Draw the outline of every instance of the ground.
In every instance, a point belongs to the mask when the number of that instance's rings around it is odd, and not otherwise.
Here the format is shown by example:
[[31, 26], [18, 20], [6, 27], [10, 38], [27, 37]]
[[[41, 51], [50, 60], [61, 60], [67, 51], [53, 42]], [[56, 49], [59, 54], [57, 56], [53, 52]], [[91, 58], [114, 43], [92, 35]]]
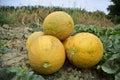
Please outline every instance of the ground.
[[[29, 68], [30, 66], [28, 60], [26, 46], [25, 44], [27, 39], [29, 35], [38, 29], [39, 31], [40, 29], [40, 27], [36, 27], [34, 28], [23, 25], [22, 25], [18, 27], [14, 27], [7, 25], [2, 25], [4, 26], [0, 26], [0, 38], [1, 40], [5, 40], [8, 42], [3, 46], [7, 46], [8, 50], [9, 51], [4, 51], [4, 54], [0, 54], [0, 61], [2, 61], [2, 67], [6, 68], [10, 66], [20, 66], [26, 64]], [[45, 79], [46, 80], [112, 80], [114, 79], [110, 76], [105, 76], [107, 75], [100, 70], [97, 70], [96, 67], [93, 67], [89, 69], [81, 69], [77, 68], [68, 62], [68, 61], [67, 59], [63, 67], [57, 72], [53, 74], [49, 75], [42, 75]]]

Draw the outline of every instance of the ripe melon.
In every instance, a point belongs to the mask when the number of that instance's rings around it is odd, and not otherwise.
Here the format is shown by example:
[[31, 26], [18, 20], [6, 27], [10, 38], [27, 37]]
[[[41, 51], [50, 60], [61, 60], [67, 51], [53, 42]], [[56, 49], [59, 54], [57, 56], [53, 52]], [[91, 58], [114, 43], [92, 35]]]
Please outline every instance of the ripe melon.
[[41, 36], [32, 42], [30, 47], [28, 56], [29, 62], [32, 68], [37, 72], [41, 74], [51, 74], [57, 71], [63, 66], [65, 59], [65, 52], [63, 44], [61, 43], [59, 39], [53, 36], [49, 35], [44, 35], [42, 36]]
[[44, 35], [45, 34], [41, 31], [37, 32], [34, 32], [30, 35], [28, 37], [26, 43], [26, 47], [28, 51], [29, 49], [29, 48], [33, 40], [34, 40], [40, 36]]
[[73, 31], [74, 27], [74, 23], [72, 17], [68, 14], [66, 12], [60, 11], [55, 11], [57, 12], [53, 12], [47, 16], [43, 22], [43, 30], [45, 34], [51, 35], [56, 37], [61, 40], [65, 40]]
[[84, 32], [80, 33], [78, 33], [75, 35], [69, 38], [65, 41], [64, 40], [64, 45], [67, 56], [67, 57], [72, 64], [80, 68], [89, 68], [97, 64], [101, 59], [103, 55], [103, 45], [100, 39], [95, 35], [90, 33]]

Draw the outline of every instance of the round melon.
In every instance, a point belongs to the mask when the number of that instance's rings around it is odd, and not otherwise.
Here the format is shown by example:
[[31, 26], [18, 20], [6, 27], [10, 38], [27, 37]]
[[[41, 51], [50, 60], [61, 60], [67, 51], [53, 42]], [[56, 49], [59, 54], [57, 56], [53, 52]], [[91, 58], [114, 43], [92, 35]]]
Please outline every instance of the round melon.
[[67, 57], [72, 64], [80, 68], [89, 68], [95, 65], [102, 59], [103, 53], [103, 45], [100, 39], [95, 35], [90, 33], [84, 32], [80, 33], [78, 33], [75, 35], [69, 38], [65, 41], [64, 40], [64, 45], [67, 56]]
[[30, 47], [28, 56], [29, 62], [32, 68], [37, 72], [41, 74], [51, 74], [58, 71], [63, 65], [65, 60], [65, 52], [63, 44], [61, 43], [59, 39], [53, 36], [49, 35], [44, 35], [42, 36], [41, 36], [32, 42]]
[[28, 51], [29, 49], [29, 48], [32, 42], [33, 41], [40, 36], [44, 35], [45, 34], [41, 31], [37, 32], [34, 32], [30, 35], [28, 37], [26, 43], [26, 47]]
[[56, 37], [61, 40], [65, 40], [73, 31], [74, 27], [74, 23], [72, 17], [68, 14], [66, 12], [60, 11], [55, 11], [57, 12], [53, 12], [47, 16], [43, 22], [43, 30], [45, 34], [51, 35]]

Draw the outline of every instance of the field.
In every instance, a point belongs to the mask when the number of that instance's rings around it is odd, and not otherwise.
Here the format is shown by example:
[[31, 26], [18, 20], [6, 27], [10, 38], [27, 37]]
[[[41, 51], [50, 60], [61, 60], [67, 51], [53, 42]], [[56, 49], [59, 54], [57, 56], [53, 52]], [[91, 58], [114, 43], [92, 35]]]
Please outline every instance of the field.
[[[111, 21], [107, 19], [107, 15], [106, 15], [102, 12], [98, 11], [94, 12], [87, 12], [86, 10], [76, 9], [70, 9], [54, 8], [34, 7], [22, 7], [18, 8], [10, 7], [1, 7], [0, 10], [0, 80], [120, 80], [120, 25], [114, 25]], [[42, 24], [45, 17], [49, 14], [54, 11], [58, 11], [59, 10], [64, 11], [71, 15], [75, 23], [74, 33], [73, 31], [72, 35], [74, 35], [79, 32], [88, 32], [92, 33], [96, 35], [102, 40], [104, 47], [104, 55], [101, 61], [95, 66], [91, 68], [87, 69], [80, 69], [73, 66], [67, 59], [63, 67], [57, 72], [53, 74], [49, 75], [44, 75], [35, 73], [30, 66], [28, 61], [27, 52], [25, 44], [27, 39], [30, 34], [36, 31], [41, 31], [42, 29]]]

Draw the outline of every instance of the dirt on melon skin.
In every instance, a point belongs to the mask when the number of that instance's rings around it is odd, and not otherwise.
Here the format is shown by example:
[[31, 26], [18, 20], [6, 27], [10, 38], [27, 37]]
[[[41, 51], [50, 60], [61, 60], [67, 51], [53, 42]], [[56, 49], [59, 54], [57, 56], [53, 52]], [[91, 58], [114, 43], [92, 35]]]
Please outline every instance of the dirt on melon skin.
[[37, 72], [41, 74], [51, 74], [58, 71], [63, 65], [65, 60], [65, 52], [63, 44], [60, 42], [60, 40], [53, 36], [47, 35], [43, 35], [45, 36], [41, 36], [32, 42], [32, 43], [29, 50], [30, 53], [28, 54], [29, 62], [32, 68]]
[[55, 12], [54, 12], [48, 15], [45, 19], [43, 23], [43, 30], [45, 34], [56, 36], [57, 38], [61, 40], [65, 40], [70, 34], [71, 36], [71, 32], [72, 33], [74, 28], [74, 24], [73, 20], [71, 16], [65, 12], [61, 11], [57, 11]]
[[103, 55], [103, 45], [101, 41], [98, 37], [93, 34], [85, 32], [81, 33], [79, 33], [69, 38], [65, 41], [64, 42], [65, 49], [66, 51], [67, 57], [72, 64], [80, 68], [89, 68], [97, 64], [101, 59]]
[[40, 36], [44, 35], [45, 34], [41, 31], [37, 32], [35, 32], [31, 34], [28, 38], [26, 42], [26, 47], [29, 52], [29, 48], [33, 40], [34, 40]]

